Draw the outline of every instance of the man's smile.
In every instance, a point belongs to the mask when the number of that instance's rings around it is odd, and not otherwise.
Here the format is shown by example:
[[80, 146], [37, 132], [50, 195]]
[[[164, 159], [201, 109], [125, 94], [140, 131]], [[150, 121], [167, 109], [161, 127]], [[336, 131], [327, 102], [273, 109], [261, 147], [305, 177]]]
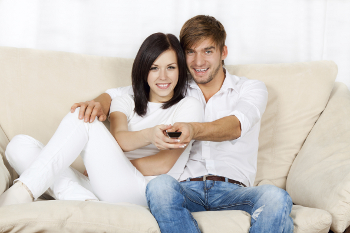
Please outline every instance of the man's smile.
[[198, 69], [193, 68], [193, 70], [194, 70], [196, 74], [201, 75], [205, 74], [209, 69], [210, 68]]

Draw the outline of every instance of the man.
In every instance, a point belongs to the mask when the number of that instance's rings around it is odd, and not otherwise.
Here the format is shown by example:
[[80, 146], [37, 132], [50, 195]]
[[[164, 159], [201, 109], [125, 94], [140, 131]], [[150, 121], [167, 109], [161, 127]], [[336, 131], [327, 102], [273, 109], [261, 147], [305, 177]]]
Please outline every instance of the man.
[[[258, 140], [261, 118], [267, 104], [267, 91], [265, 85], [261, 82], [231, 75], [222, 67], [228, 52], [225, 42], [226, 33], [222, 24], [214, 18], [209, 16], [200, 15], [192, 18], [185, 23], [180, 32], [180, 42], [185, 52], [187, 65], [193, 79], [189, 84], [187, 95], [197, 98], [202, 103], [205, 110], [205, 123], [176, 123], [167, 131], [182, 131], [178, 144], [165, 143], [169, 149], [188, 143], [192, 139], [196, 140], [192, 147], [189, 160], [180, 178], [180, 182], [167, 175], [161, 175], [151, 181], [147, 187], [146, 194], [150, 209], [157, 221], [162, 232], [200, 232], [197, 222], [192, 216], [190, 212], [228, 210], [242, 210], [248, 212], [251, 216], [251, 225], [250, 232], [293, 232], [293, 221], [289, 216], [292, 205], [291, 199], [287, 192], [274, 186], [268, 185], [253, 187], [257, 164]], [[102, 120], [106, 119], [111, 99], [107, 94], [103, 94], [94, 101], [76, 104], [71, 108], [81, 107], [80, 117], [85, 117], [85, 121], [92, 120], [97, 116]], [[123, 94], [125, 89], [107, 91], [112, 97]]]

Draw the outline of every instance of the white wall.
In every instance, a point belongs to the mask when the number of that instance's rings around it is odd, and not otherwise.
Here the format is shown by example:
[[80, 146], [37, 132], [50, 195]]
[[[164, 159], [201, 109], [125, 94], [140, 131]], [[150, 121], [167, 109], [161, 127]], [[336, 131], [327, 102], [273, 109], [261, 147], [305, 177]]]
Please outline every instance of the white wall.
[[344, 82], [350, 89], [350, 0], [344, 0], [234, 0], [134, 0], [126, 1], [108, 0], [0, 0], [0, 46], [10, 46], [65, 51], [89, 54], [133, 58], [143, 40], [150, 34], [158, 31], [178, 35], [181, 27], [186, 20], [198, 14], [207, 14], [216, 17], [225, 27], [228, 35], [227, 42], [229, 54], [225, 64], [268, 63], [274, 63], [325, 60], [334, 60], [338, 65], [339, 70], [337, 81]]

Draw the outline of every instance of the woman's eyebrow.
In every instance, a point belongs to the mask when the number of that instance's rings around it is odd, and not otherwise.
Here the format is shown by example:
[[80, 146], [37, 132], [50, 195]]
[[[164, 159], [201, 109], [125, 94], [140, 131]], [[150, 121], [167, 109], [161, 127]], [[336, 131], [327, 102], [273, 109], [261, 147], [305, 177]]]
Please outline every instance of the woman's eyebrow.
[[175, 62], [168, 64], [168, 66], [171, 65], [176, 64], [176, 62]]

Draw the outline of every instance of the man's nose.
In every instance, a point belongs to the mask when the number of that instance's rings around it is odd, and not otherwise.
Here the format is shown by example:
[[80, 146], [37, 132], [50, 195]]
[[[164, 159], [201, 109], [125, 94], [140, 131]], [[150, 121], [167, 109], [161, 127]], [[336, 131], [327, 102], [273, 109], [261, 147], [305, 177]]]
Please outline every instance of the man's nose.
[[204, 65], [205, 61], [202, 55], [198, 53], [196, 55], [195, 53], [194, 61], [195, 65], [200, 67], [200, 66]]

